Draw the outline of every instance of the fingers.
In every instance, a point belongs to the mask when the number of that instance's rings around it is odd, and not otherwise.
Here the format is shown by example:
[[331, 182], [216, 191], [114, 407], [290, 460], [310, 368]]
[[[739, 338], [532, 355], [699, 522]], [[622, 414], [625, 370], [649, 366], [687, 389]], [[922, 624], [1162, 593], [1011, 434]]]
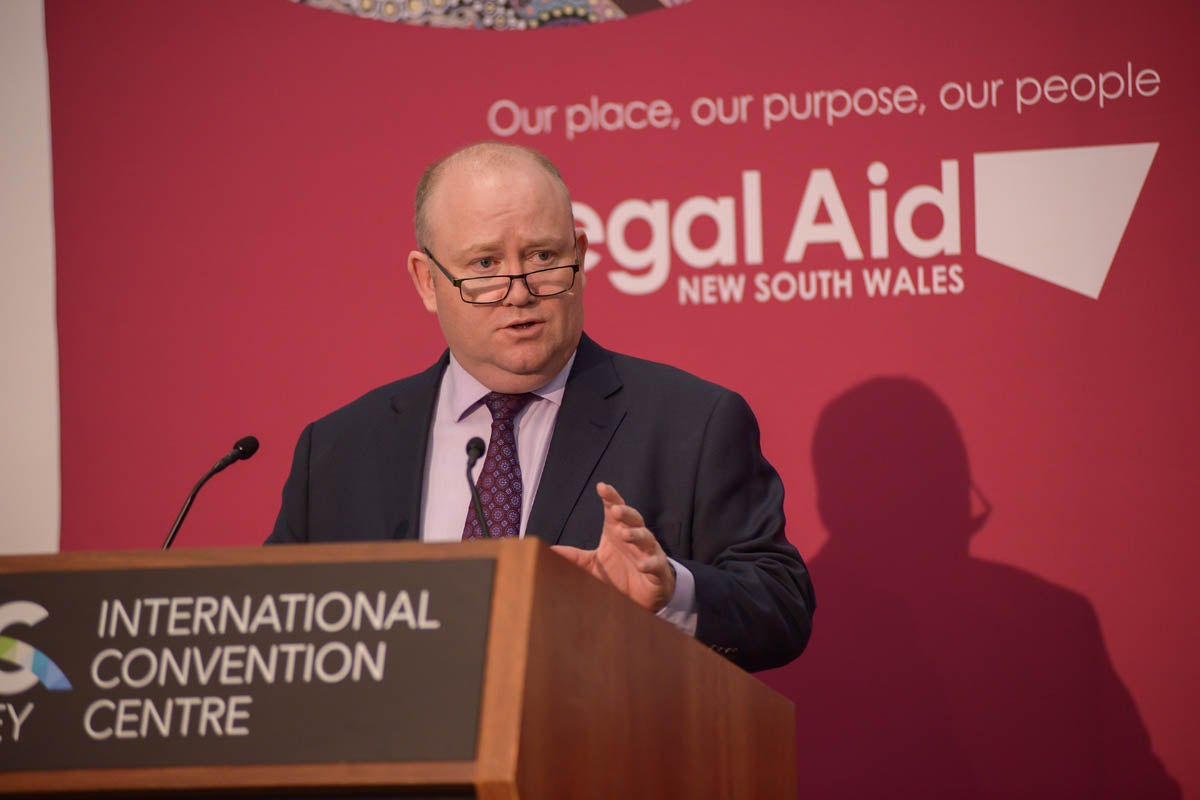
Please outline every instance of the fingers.
[[634, 527], [644, 527], [645, 523], [641, 514], [634, 508], [625, 504], [624, 500], [616, 488], [609, 484], [601, 482], [596, 486], [597, 493], [604, 505], [606, 522], [611, 522]]
[[623, 547], [631, 547], [634, 553], [650, 555], [662, 551], [657, 540], [649, 529], [644, 526], [641, 516], [636, 510], [626, 506], [615, 506], [605, 510], [606, 518], [601, 538], [608, 538], [613, 544]]
[[665, 573], [671, 571], [667, 560], [664, 554], [656, 554], [640, 560], [637, 564], [638, 571], [645, 574], [661, 577]]
[[616, 488], [610, 484], [602, 482], [598, 482], [596, 486], [597, 493], [606, 506], [618, 504], [624, 504], [624, 500]]
[[639, 552], [648, 556], [656, 556], [663, 553], [657, 540], [646, 527], [625, 527], [621, 535], [622, 540], [636, 548]]
[[596, 485], [596, 491], [604, 506], [604, 522], [597, 550], [583, 551], [557, 545], [553, 549], [589, 571], [596, 577], [613, 586], [647, 609], [657, 612], [669, 601], [674, 591], [675, 576], [665, 553], [638, 510], [627, 504], [618, 490], [610, 484], [599, 481]]
[[618, 543], [630, 545], [634, 548], [626, 555], [639, 573], [660, 577], [670, 572], [666, 556], [655, 536], [645, 525], [644, 518], [638, 510], [626, 504], [618, 490], [610, 484], [601, 482], [595, 488], [604, 505], [605, 521], [603, 535], [616, 539]]

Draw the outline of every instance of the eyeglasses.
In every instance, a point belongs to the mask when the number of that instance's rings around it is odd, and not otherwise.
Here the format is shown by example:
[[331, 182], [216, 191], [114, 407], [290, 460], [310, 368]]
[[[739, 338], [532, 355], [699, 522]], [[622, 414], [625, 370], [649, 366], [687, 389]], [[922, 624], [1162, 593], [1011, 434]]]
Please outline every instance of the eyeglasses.
[[508, 296], [514, 280], [522, 280], [531, 296], [549, 297], [565, 293], [572, 288], [579, 268], [579, 263], [548, 268], [516, 275], [504, 275], [456, 278], [434, 257], [427, 247], [423, 251], [458, 290], [463, 301], [470, 304], [494, 304], [502, 301]]

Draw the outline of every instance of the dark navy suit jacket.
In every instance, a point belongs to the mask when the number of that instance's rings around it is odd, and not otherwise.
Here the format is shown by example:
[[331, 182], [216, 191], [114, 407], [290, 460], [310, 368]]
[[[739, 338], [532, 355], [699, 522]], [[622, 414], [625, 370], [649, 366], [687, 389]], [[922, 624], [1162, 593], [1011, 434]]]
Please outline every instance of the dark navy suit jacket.
[[[814, 597], [806, 566], [784, 534], [783, 487], [778, 475], [762, 455], [756, 418], [741, 396], [675, 368], [606, 351], [584, 335], [569, 377], [526, 532], [549, 543], [596, 548], [602, 527], [602, 505], [593, 488], [598, 480], [617, 486], [627, 503], [639, 510], [669, 556], [686, 565], [695, 577], [699, 639], [751, 671], [782, 665], [800, 653], [810, 634]], [[377, 389], [303, 429], [284, 490], [282, 506], [269, 543], [418, 539], [428, 436], [447, 353], [437, 363], [423, 372]]]

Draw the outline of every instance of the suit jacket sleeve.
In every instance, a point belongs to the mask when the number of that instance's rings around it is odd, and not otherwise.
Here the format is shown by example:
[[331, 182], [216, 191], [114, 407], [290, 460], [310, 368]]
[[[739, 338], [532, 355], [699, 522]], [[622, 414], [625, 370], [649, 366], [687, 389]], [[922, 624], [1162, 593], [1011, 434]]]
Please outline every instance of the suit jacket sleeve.
[[691, 531], [691, 558], [682, 561], [695, 576], [698, 617], [696, 637], [749, 670], [764, 669], [785, 664], [802, 651], [810, 635], [814, 596], [807, 570], [797, 550], [786, 540], [782, 481], [760, 451], [758, 422], [743, 398], [731, 392], [722, 392], [715, 402], [702, 436], [695, 471], [695, 489]]

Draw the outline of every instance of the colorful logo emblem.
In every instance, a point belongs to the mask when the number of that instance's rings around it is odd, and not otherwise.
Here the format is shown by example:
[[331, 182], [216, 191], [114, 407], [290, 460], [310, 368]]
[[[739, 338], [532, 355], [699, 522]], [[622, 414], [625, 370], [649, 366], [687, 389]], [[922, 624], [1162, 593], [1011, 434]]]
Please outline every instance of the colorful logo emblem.
[[72, 689], [71, 684], [59, 667], [41, 651], [22, 641], [3, 635], [6, 628], [14, 624], [22, 624], [33, 627], [48, 616], [46, 609], [39, 604], [28, 601], [13, 601], [0, 605], [0, 661], [16, 666], [16, 670], [0, 670], [0, 695], [16, 695], [31, 689], [39, 682], [49, 690], [60, 691]]

